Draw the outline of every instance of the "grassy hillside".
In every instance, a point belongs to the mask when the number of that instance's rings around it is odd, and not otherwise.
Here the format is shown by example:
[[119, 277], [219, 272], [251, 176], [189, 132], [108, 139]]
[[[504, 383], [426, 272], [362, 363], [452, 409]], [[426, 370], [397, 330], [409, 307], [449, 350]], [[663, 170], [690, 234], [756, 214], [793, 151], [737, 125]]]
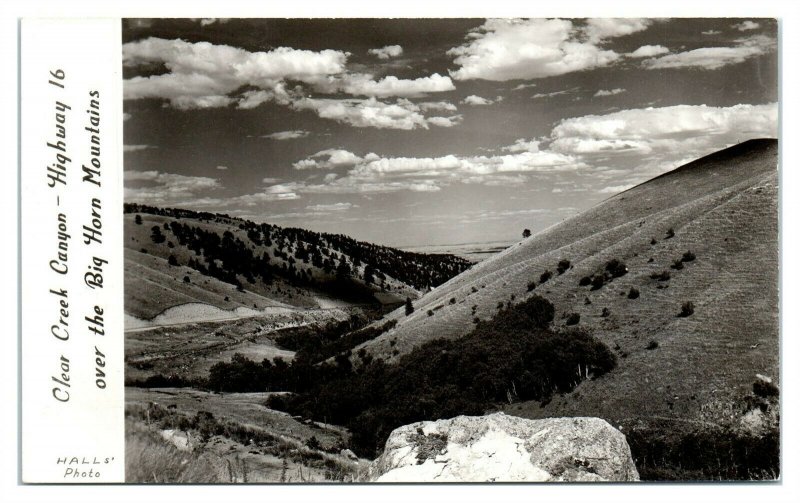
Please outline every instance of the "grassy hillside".
[[[757, 372], [778, 379], [778, 281], [777, 140], [752, 140], [693, 162], [615, 196], [589, 210], [537, 234], [479, 264], [416, 301], [411, 316], [398, 309], [389, 316], [399, 322], [395, 328], [362, 346], [372, 355], [391, 361], [434, 338], [459, 338], [470, 332], [477, 321], [492, 318], [501, 306], [520, 302], [538, 293], [556, 306], [556, 326], [576, 323], [615, 350], [619, 366], [602, 379], [583, 382], [573, 393], [555, 397], [546, 407], [535, 402], [510, 405], [511, 413], [532, 417], [559, 415], [587, 415], [604, 417], [620, 424], [635, 417], [672, 418], [694, 421], [718, 421], [748, 393]], [[624, 264], [628, 271], [615, 278], [605, 270], [612, 259]], [[680, 316], [684, 304], [693, 303], [693, 314]], [[597, 276], [605, 277], [593, 286], [591, 282]]]
[[442, 283], [469, 267], [470, 262], [454, 256], [412, 253], [353, 240], [348, 237], [254, 223], [222, 215], [127, 204], [125, 210], [126, 314], [143, 319], [151, 319], [172, 307], [193, 303], [204, 304], [230, 311], [238, 309], [262, 311], [268, 308], [335, 308], [353, 304], [403, 302], [406, 297], [417, 298], [423, 290]]

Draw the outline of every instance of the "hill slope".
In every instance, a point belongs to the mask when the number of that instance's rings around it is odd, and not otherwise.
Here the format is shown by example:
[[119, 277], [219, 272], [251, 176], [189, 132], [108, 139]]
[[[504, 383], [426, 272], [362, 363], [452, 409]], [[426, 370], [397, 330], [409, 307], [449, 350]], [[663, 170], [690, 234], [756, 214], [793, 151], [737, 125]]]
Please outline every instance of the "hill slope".
[[321, 234], [310, 231], [261, 224], [217, 214], [125, 204], [125, 310], [131, 316], [150, 320], [167, 309], [182, 305], [203, 306], [204, 311], [234, 311], [239, 314], [256, 314], [270, 309], [313, 308], [328, 308], [367, 303], [401, 304], [406, 297], [417, 298], [422, 290], [442, 283], [469, 267], [470, 262], [454, 256], [413, 253], [357, 241], [342, 235]]
[[[716, 421], [748, 391], [757, 373], [779, 378], [778, 295], [778, 203], [777, 140], [752, 140], [697, 160], [608, 199], [585, 212], [532, 236], [456, 277], [415, 302], [415, 312], [406, 317], [401, 309], [388, 315], [399, 322], [395, 328], [361, 346], [374, 356], [392, 360], [434, 337], [460, 338], [472, 330], [475, 318], [488, 319], [497, 313], [499, 303], [516, 303], [538, 293], [556, 305], [556, 326], [566, 325], [566, 314], [579, 314], [579, 324], [616, 351], [619, 367], [602, 378], [583, 382], [575, 392], [555, 399], [547, 405], [513, 405], [512, 413], [534, 417], [561, 415], [592, 415], [623, 422], [634, 417], [661, 417], [695, 421]], [[607, 264], [614, 259], [627, 265], [627, 274], [605, 281], [601, 287], [579, 286], [582, 278], [602, 275]], [[684, 303], [691, 302], [695, 311], [687, 317], [678, 316]], [[689, 250], [696, 258], [673, 268]], [[562, 275], [557, 272], [559, 261], [570, 261]], [[541, 275], [549, 270], [553, 276], [543, 284]], [[638, 290], [639, 298], [628, 298], [632, 288]]]

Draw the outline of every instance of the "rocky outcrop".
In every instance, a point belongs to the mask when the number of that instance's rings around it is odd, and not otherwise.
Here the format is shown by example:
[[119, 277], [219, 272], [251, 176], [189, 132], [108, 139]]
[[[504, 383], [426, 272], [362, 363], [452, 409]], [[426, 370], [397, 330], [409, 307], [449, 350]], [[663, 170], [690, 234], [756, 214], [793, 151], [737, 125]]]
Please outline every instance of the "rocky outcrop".
[[638, 481], [639, 477], [624, 435], [605, 421], [598, 418], [557, 418], [532, 420], [497, 413], [487, 416], [461, 416], [446, 420], [418, 422], [395, 429], [387, 440], [384, 452], [370, 467], [367, 477], [369, 481], [384, 482], [476, 482], [509, 481], [543, 482], [552, 481]]

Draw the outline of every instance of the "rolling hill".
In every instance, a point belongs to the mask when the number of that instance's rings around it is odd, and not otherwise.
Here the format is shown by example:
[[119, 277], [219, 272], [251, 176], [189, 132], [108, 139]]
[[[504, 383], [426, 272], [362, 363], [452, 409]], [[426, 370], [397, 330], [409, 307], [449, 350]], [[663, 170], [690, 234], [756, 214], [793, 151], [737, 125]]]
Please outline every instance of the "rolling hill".
[[586, 329], [615, 352], [618, 367], [601, 378], [584, 381], [573, 393], [557, 396], [549, 403], [517, 403], [507, 406], [507, 412], [528, 417], [565, 416], [599, 416], [625, 426], [645, 418], [713, 424], [736, 415], [742, 398], [747, 395], [758, 373], [779, 380], [778, 201], [777, 140], [763, 139], [748, 141], [697, 160], [612, 197], [594, 207], [522, 241], [451, 280], [416, 301], [411, 316], [398, 309], [387, 317], [398, 321], [396, 327], [357, 348], [390, 362], [435, 338], [459, 338], [471, 332], [477, 320], [492, 319], [500, 307], [540, 295], [552, 302], [556, 309], [555, 328], [569, 324]]
[[364, 304], [401, 304], [407, 297], [418, 298], [424, 290], [442, 283], [471, 266], [467, 260], [450, 255], [413, 253], [357, 241], [342, 235], [322, 234], [310, 231], [256, 223], [224, 215], [130, 204], [126, 204], [124, 224], [125, 244], [125, 310], [131, 327], [136, 326], [136, 320], [151, 320], [158, 316], [169, 320], [233, 317], [281, 312], [294, 309], [325, 309]]

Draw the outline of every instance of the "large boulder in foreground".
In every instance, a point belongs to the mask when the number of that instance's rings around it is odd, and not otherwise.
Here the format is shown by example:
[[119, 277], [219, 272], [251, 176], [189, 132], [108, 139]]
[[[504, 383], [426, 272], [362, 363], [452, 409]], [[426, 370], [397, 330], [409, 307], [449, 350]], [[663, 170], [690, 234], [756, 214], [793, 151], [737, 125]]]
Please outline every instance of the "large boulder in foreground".
[[532, 420], [497, 413], [485, 416], [460, 416], [446, 420], [418, 422], [395, 429], [388, 438], [384, 452], [371, 466], [367, 476], [369, 481], [384, 482], [471, 482], [514, 481], [538, 482], [557, 481], [639, 481], [639, 476], [631, 457], [630, 450], [624, 435], [604, 420], [597, 418], [556, 418]]

